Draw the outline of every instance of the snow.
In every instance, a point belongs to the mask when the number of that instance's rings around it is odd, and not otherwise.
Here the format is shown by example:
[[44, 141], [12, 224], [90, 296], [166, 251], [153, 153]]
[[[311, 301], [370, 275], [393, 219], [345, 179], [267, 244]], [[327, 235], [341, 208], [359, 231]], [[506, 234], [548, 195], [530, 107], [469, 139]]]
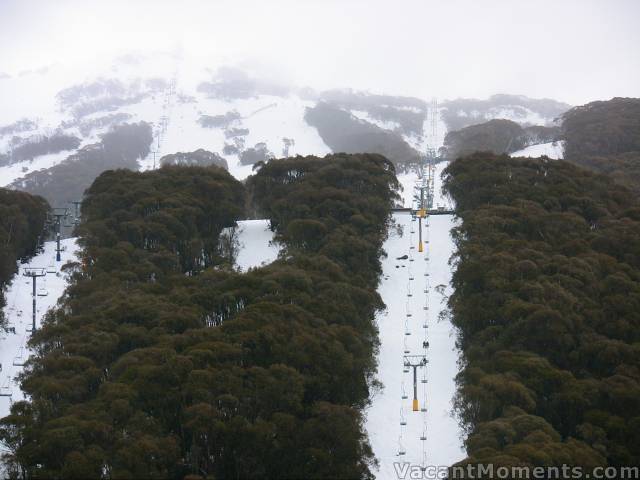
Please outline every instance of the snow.
[[178, 152], [187, 152], [201, 148], [218, 153], [228, 161], [230, 174], [241, 180], [252, 174], [252, 165], [241, 165], [237, 155], [223, 155], [224, 144], [233, 142], [225, 137], [223, 128], [204, 128], [197, 122], [201, 115], [222, 115], [235, 109], [243, 118], [233, 123], [232, 127], [249, 129], [249, 133], [244, 137], [246, 149], [262, 142], [266, 143], [268, 149], [277, 157], [283, 156], [283, 138], [291, 138], [296, 142], [289, 150], [289, 157], [296, 154], [305, 155], [324, 155], [330, 153], [330, 149], [323, 142], [316, 129], [308, 125], [304, 119], [305, 107], [310, 104], [296, 96], [284, 97], [261, 95], [256, 97], [231, 101], [205, 98], [199, 98], [197, 103], [176, 104], [173, 109], [168, 129], [162, 144], [161, 155]]
[[400, 123], [396, 121], [384, 120], [378, 119], [371, 116], [367, 111], [355, 110], [350, 110], [350, 113], [354, 116], [359, 119], [375, 125], [381, 128], [386, 130], [395, 131], [401, 128]]
[[503, 106], [491, 107], [487, 111], [482, 112], [476, 109], [469, 110], [459, 109], [455, 114], [459, 117], [476, 119], [480, 119], [487, 121], [494, 119], [506, 119], [521, 124], [522, 126], [535, 125], [552, 125], [556, 123], [553, 118], [541, 116], [541, 114], [521, 105], [501, 105]]
[[[376, 478], [385, 479], [398, 478], [404, 466], [421, 475], [413, 478], [426, 478], [420, 468], [430, 466], [449, 466], [467, 457], [462, 440], [463, 433], [452, 413], [455, 393], [459, 354], [455, 342], [455, 330], [449, 319], [446, 302], [452, 291], [450, 284], [453, 266], [448, 263], [455, 249], [450, 233], [457, 220], [451, 215], [430, 216], [423, 223], [424, 253], [417, 248], [419, 221], [413, 221], [409, 213], [394, 213], [394, 220], [398, 228], [390, 228], [389, 236], [383, 247], [388, 256], [382, 260], [383, 275], [378, 291], [388, 308], [377, 316], [380, 343], [377, 378], [382, 385], [382, 389], [373, 393], [370, 406], [367, 410], [365, 425], [374, 454], [380, 463]], [[413, 373], [411, 367], [407, 373], [403, 368], [404, 356], [407, 351], [412, 355], [425, 355], [429, 363], [418, 372], [417, 397], [421, 409], [426, 406], [426, 411], [413, 411]], [[452, 201], [442, 192], [442, 173], [449, 162], [441, 162], [435, 165], [434, 178], [434, 207], [443, 206], [449, 210]], [[402, 195], [405, 207], [413, 206], [413, 190], [419, 176], [414, 172], [408, 172], [397, 176], [404, 189]], [[425, 140], [426, 146], [436, 149], [441, 146], [445, 132], [439, 115], [437, 132], [430, 131]], [[446, 475], [446, 468], [437, 471], [439, 479]], [[397, 260], [407, 254], [409, 259]], [[423, 347], [426, 340], [428, 348]]]
[[[366, 412], [366, 427], [374, 452], [380, 463], [379, 479], [397, 478], [393, 462], [410, 462], [414, 464], [449, 465], [465, 457], [459, 427], [451, 414], [458, 360], [453, 328], [446, 316], [439, 320], [449, 294], [452, 267], [447, 263], [455, 247], [449, 234], [456, 221], [452, 216], [432, 216], [423, 234], [430, 237], [424, 253], [419, 253], [417, 247], [417, 225], [408, 214], [397, 213], [393, 217], [404, 233], [392, 231], [384, 245], [388, 257], [383, 260], [383, 274], [379, 291], [388, 309], [377, 317], [381, 344], [378, 359], [378, 379], [384, 387], [373, 395], [371, 405]], [[225, 138], [224, 128], [204, 128], [197, 122], [201, 115], [222, 115], [235, 109], [241, 116], [230, 127], [250, 129], [245, 139], [245, 149], [263, 141], [276, 157], [283, 156], [283, 137], [295, 140], [287, 155], [325, 155], [331, 152], [314, 127], [304, 121], [305, 108], [314, 104], [294, 94], [286, 96], [260, 95], [251, 98], [230, 100], [206, 98], [194, 88], [206, 73], [166, 56], [116, 65], [118, 78], [147, 78], [153, 74], [174, 81], [176, 86], [160, 94], [146, 97], [137, 104], [124, 106], [109, 113], [125, 112], [133, 115], [129, 122], [146, 121], [154, 124], [155, 167], [163, 155], [204, 149], [221, 154], [228, 161], [230, 174], [242, 180], [252, 173], [252, 165], [241, 166], [237, 155], [223, 155], [223, 146], [231, 140]], [[17, 332], [4, 334], [0, 340], [0, 384], [12, 392], [12, 397], [0, 397], [0, 417], [9, 413], [10, 402], [24, 398], [14, 379], [22, 367], [12, 365], [16, 356], [29, 354], [26, 345], [31, 317], [31, 285], [20, 271], [6, 292], [7, 306], [4, 313]], [[0, 99], [16, 98], [0, 116], [0, 125], [28, 116], [39, 120], [39, 130], [54, 128], [70, 117], [58, 111], [54, 93], [70, 84], [61, 80], [68, 71], [55, 67], [56, 81], [43, 90], [24, 109], [17, 103], [28, 94], [14, 95], [21, 82], [15, 78], [4, 84]], [[235, 266], [241, 271], [267, 264], [278, 258], [280, 246], [275, 244], [267, 220], [238, 221], [239, 250]], [[410, 374], [404, 373], [402, 365], [405, 339], [412, 354], [421, 354], [425, 330], [429, 341], [426, 384], [418, 383], [420, 405], [427, 405], [427, 412], [411, 412], [412, 385]], [[24, 175], [23, 166], [31, 171], [52, 166], [66, 158], [70, 152], [37, 157], [33, 162], [0, 168], [0, 185], [8, 184]], [[47, 310], [55, 305], [66, 287], [64, 275], [48, 274], [39, 284], [45, 285], [49, 295], [37, 297], [39, 323]], [[446, 129], [439, 114], [436, 131], [430, 131], [431, 123], [425, 118], [423, 137], [404, 137], [417, 150], [442, 146]], [[450, 200], [442, 195], [440, 174], [447, 164], [443, 162], [436, 165], [434, 206], [450, 206]], [[416, 174], [412, 172], [397, 176], [405, 189], [403, 195], [406, 206], [411, 206]], [[28, 265], [47, 267], [53, 257], [54, 243], [47, 242], [44, 253], [35, 257]], [[78, 247], [74, 239], [68, 239], [61, 264], [77, 257]], [[154, 168], [154, 158], [152, 154], [140, 161], [140, 170]], [[44, 80], [33, 74], [28, 90], [38, 90]], [[398, 458], [398, 441], [401, 433], [406, 455]], [[193, 95], [197, 102], [180, 102], [179, 94]], [[396, 257], [408, 254], [414, 261], [398, 261]], [[385, 128], [394, 127], [368, 118], [363, 118]], [[401, 408], [408, 425], [400, 427]], [[426, 420], [426, 442], [420, 441]], [[406, 319], [411, 335], [406, 337], [404, 327]], [[77, 83], [87, 80], [86, 73], [78, 77]], [[401, 399], [403, 383], [408, 399]], [[364, 112], [351, 112], [362, 118]], [[427, 330], [421, 327], [426, 318]]]
[[505, 119], [513, 121], [522, 125], [548, 125], [553, 123], [553, 119], [547, 118], [532, 110], [526, 107], [516, 106], [504, 106], [491, 108], [485, 116], [486, 120], [495, 119]]
[[[440, 162], [435, 165], [434, 176], [434, 208], [441, 206], [445, 207], [445, 209], [451, 209], [452, 205], [452, 200], [442, 192], [442, 180], [441, 175], [444, 170], [448, 166], [448, 162]], [[418, 178], [415, 172], [407, 172], [397, 175], [398, 180], [402, 186], [403, 190], [401, 194], [403, 205], [408, 208], [412, 206], [414, 191], [414, 187]]]
[[[383, 385], [383, 389], [373, 395], [371, 407], [366, 411], [366, 425], [373, 451], [380, 463], [377, 479], [397, 478], [394, 464], [406, 462], [412, 465], [450, 465], [464, 458], [465, 454], [457, 421], [451, 415], [458, 359], [453, 328], [446, 316], [440, 321], [439, 314], [446, 309], [445, 300], [450, 293], [451, 266], [447, 263], [454, 247], [449, 233], [454, 224], [452, 216], [432, 216], [423, 232], [425, 240], [430, 237], [424, 253], [419, 253], [416, 246], [418, 239], [418, 222], [412, 222], [410, 213], [396, 213], [394, 219], [404, 233], [393, 232], [383, 246], [388, 255], [383, 261], [383, 279], [378, 291], [388, 308], [377, 317], [381, 344], [378, 359], [378, 379]], [[418, 371], [418, 399], [421, 407], [426, 404], [427, 412], [412, 412], [412, 371], [403, 374], [403, 357], [405, 349], [405, 341], [411, 355], [426, 354], [429, 362], [426, 369], [427, 384], [421, 383], [423, 373]], [[423, 349], [424, 334], [430, 346], [427, 350]], [[405, 254], [410, 256], [408, 260], [395, 260]], [[440, 285], [444, 286], [441, 294], [433, 288]], [[407, 455], [398, 456], [401, 445]], [[400, 426], [401, 416], [406, 419], [406, 426]], [[426, 431], [426, 441], [419, 440]], [[409, 398], [402, 399], [403, 389]], [[405, 336], [405, 325], [411, 334]], [[428, 329], [422, 328], [425, 319]]]
[[14, 181], [23, 177], [27, 174], [36, 171], [50, 168], [62, 162], [74, 153], [73, 149], [56, 153], [48, 154], [36, 157], [32, 160], [27, 160], [19, 162], [6, 166], [0, 167], [0, 187], [4, 187], [10, 184]]
[[38, 295], [36, 299], [37, 310], [36, 315], [36, 328], [40, 328], [42, 320], [47, 311], [54, 307], [63, 293], [67, 285], [66, 275], [60, 271], [60, 267], [70, 261], [77, 261], [79, 252], [79, 247], [75, 238], [61, 240], [61, 245], [65, 249], [61, 254], [61, 262], [55, 262], [55, 254], [56, 242], [45, 242], [43, 253], [37, 255], [23, 265], [19, 265], [20, 269], [5, 293], [7, 304], [4, 311], [7, 322], [7, 326], [15, 328], [15, 334], [11, 332], [2, 332], [0, 336], [0, 363], [2, 367], [0, 374], [0, 393], [4, 394], [11, 393], [11, 396], [0, 396], [0, 418], [9, 414], [11, 403], [24, 399], [24, 395], [16, 379], [24, 367], [13, 363], [24, 363], [28, 358], [30, 354], [27, 344], [30, 336], [29, 330], [32, 324], [32, 279], [22, 275], [25, 267], [50, 269], [55, 267], [56, 273], [49, 273], [45, 276], [37, 279], [37, 293], [45, 293], [41, 290], [42, 286], [48, 295], [44, 296]]
[[246, 271], [251, 268], [259, 267], [270, 263], [276, 260], [280, 251], [280, 247], [273, 241], [274, 234], [269, 228], [269, 220], [246, 220], [238, 222], [238, 237], [240, 248], [236, 261], [236, 267], [241, 271]]
[[509, 155], [512, 157], [535, 157], [546, 156], [552, 159], [563, 159], [564, 151], [564, 142], [560, 141], [561, 142], [553, 142], [534, 145], [527, 147], [524, 149], [514, 152]]

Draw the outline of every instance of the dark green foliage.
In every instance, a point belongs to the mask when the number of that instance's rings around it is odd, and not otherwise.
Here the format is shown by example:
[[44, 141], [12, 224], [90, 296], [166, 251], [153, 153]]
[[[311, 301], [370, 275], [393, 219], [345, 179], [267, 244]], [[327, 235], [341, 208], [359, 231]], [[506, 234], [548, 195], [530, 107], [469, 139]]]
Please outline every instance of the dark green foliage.
[[564, 114], [562, 127], [565, 140], [565, 159], [598, 172], [609, 174], [619, 183], [632, 189], [636, 194], [640, 194], [640, 98], [615, 98], [608, 101], [599, 101], [575, 108]]
[[462, 156], [468, 155], [477, 151], [488, 151], [500, 154], [513, 152], [526, 147], [524, 131], [520, 125], [510, 120], [496, 119], [480, 124], [470, 126], [457, 131], [452, 131], [448, 132], [445, 138], [444, 145], [447, 157], [452, 160]]
[[144, 122], [136, 124], [124, 124], [115, 127], [103, 135], [100, 143], [88, 145], [69, 157], [63, 162], [48, 169], [31, 173], [13, 183], [12, 187], [42, 196], [53, 206], [65, 206], [68, 202], [77, 200], [82, 198], [85, 191], [102, 172], [110, 169], [123, 168], [137, 170], [137, 159], [147, 156], [153, 138], [150, 125]]
[[211, 166], [216, 166], [228, 170], [227, 161], [217, 153], [207, 151], [203, 149], [199, 149], [193, 152], [180, 152], [173, 154], [163, 156], [160, 160], [160, 164], [163, 166], [198, 166], [202, 167]]
[[499, 154], [504, 153], [511, 153], [534, 144], [553, 142], [559, 140], [560, 132], [559, 127], [532, 126], [523, 128], [518, 124], [510, 120], [496, 119], [487, 122], [470, 126], [457, 131], [451, 131], [447, 133], [444, 143], [444, 154], [451, 160], [479, 151], [486, 151]]
[[446, 169], [445, 187], [455, 199], [462, 222], [453, 232], [457, 247], [454, 292], [449, 302], [454, 324], [458, 327], [464, 367], [459, 376], [456, 406], [469, 435], [466, 444], [470, 462], [525, 465], [625, 465], [640, 463], [640, 438], [637, 433], [640, 415], [640, 206], [626, 189], [615, 188], [611, 180], [563, 162], [544, 159], [515, 159], [483, 153], [457, 160]]
[[[392, 164], [380, 156], [346, 155], [319, 159], [311, 157], [272, 161], [247, 182], [255, 207], [274, 216], [273, 222], [286, 245], [286, 256], [268, 266], [239, 274], [208, 253], [222, 227], [234, 222], [243, 204], [241, 184], [219, 168], [170, 167], [143, 173], [120, 171], [103, 173], [87, 192], [80, 231], [85, 248], [82, 267], [78, 267], [60, 309], [51, 314], [32, 342], [37, 353], [22, 382], [32, 401], [15, 403], [11, 415], [0, 422], [0, 435], [11, 451], [5, 456], [10, 468], [30, 477], [100, 478], [106, 469], [110, 478], [183, 478], [187, 475], [227, 478], [370, 478], [371, 454], [359, 411], [369, 398], [368, 383], [375, 368], [374, 352], [378, 341], [373, 315], [383, 304], [375, 291], [386, 222], [397, 185]], [[299, 222], [307, 220], [306, 210], [314, 215], [313, 233], [325, 236], [308, 243]], [[193, 244], [214, 262], [195, 266], [182, 262], [193, 253]], [[294, 214], [281, 216], [286, 203], [297, 205]]]
[[356, 153], [360, 152], [377, 153], [385, 156], [391, 160], [397, 168], [407, 168], [418, 163], [420, 154], [405, 141], [400, 134], [386, 130], [367, 122], [358, 119], [346, 111], [324, 102], [320, 102], [316, 107], [306, 109], [305, 119], [308, 124], [317, 128], [319, 134], [327, 145], [335, 152]]
[[[82, 206], [82, 213], [87, 219], [78, 230], [88, 257], [105, 258], [100, 252], [103, 248], [120, 251], [124, 257], [107, 257], [108, 261], [104, 266], [106, 270], [119, 270], [122, 266], [115, 259], [127, 258], [133, 266], [137, 263], [143, 264], [149, 261], [159, 267], [160, 271], [154, 269], [154, 275], [176, 270], [191, 275], [221, 261], [217, 257], [218, 237], [223, 229], [234, 225], [237, 218], [241, 216], [244, 203], [243, 188], [224, 170], [216, 167], [212, 168], [193, 167], [189, 168], [164, 167], [157, 171], [143, 174], [126, 170], [108, 171], [101, 175], [87, 191], [87, 197]], [[96, 267], [102, 267], [98, 260]]]
[[5, 304], [4, 289], [16, 271], [16, 260], [26, 258], [35, 254], [40, 241], [49, 207], [44, 199], [24, 193], [0, 188], [0, 322], [2, 318], [2, 309]]
[[523, 127], [523, 135], [526, 146], [537, 144], [555, 142], [561, 139], [561, 128], [557, 126], [548, 126], [535, 125], [531, 126]]

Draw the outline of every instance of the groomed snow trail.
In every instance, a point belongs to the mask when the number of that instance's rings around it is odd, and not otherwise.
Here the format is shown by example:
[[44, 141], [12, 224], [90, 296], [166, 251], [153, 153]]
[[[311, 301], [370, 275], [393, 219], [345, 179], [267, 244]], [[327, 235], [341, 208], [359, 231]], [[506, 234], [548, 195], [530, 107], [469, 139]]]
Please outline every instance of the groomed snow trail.
[[251, 268], [259, 267], [270, 263], [276, 260], [281, 248], [273, 241], [274, 234], [269, 228], [269, 220], [246, 220], [238, 222], [238, 237], [240, 250], [236, 259], [236, 265], [240, 271], [246, 271]]
[[[466, 457], [461, 432], [456, 419], [452, 415], [453, 399], [456, 390], [455, 377], [458, 372], [458, 354], [455, 344], [454, 328], [446, 315], [440, 320], [440, 313], [446, 310], [446, 301], [451, 292], [450, 284], [452, 271], [449, 260], [455, 248], [449, 231], [455, 226], [454, 217], [449, 215], [431, 216], [423, 224], [424, 253], [418, 251], [418, 221], [412, 221], [410, 213], [395, 213], [394, 220], [399, 228], [392, 228], [384, 247], [388, 255], [383, 261], [383, 276], [379, 292], [388, 309], [377, 318], [381, 344], [378, 359], [378, 379], [383, 385], [383, 389], [373, 395], [371, 407], [366, 411], [366, 426], [374, 453], [381, 464], [376, 478], [387, 479], [400, 478], [399, 472], [404, 463], [417, 470], [420, 466], [441, 466], [440, 470], [432, 469], [430, 474], [443, 474], [446, 467]], [[418, 398], [421, 410], [426, 404], [426, 412], [412, 410], [413, 390], [413, 371], [403, 372], [403, 358], [407, 350], [413, 355], [426, 355], [429, 362], [426, 367], [426, 383], [422, 382], [424, 369], [418, 369]], [[450, 206], [450, 200], [442, 195], [440, 175], [448, 163], [442, 162], [436, 166], [434, 189], [434, 206]], [[406, 174], [400, 179], [404, 187], [405, 206], [410, 206], [414, 183], [417, 179], [416, 175]], [[425, 332], [429, 347], [424, 350]], [[409, 479], [412, 470], [405, 470]], [[430, 478], [427, 471], [421, 478]], [[397, 260], [405, 255], [409, 257], [405, 260]]]
[[60, 241], [65, 250], [61, 253], [61, 262], [55, 262], [55, 253], [56, 243], [52, 241], [44, 243], [44, 251], [32, 258], [29, 262], [19, 266], [19, 270], [5, 294], [7, 304], [4, 310], [8, 328], [15, 328], [15, 333], [9, 332], [2, 332], [0, 336], [0, 363], [2, 367], [0, 374], [0, 391], [3, 395], [0, 399], [0, 418], [9, 414], [11, 403], [25, 399], [16, 378], [22, 370], [24, 364], [30, 355], [27, 343], [31, 334], [30, 330], [32, 323], [32, 279], [23, 276], [24, 268], [43, 268], [48, 270], [47, 276], [37, 279], [37, 289], [39, 294], [37, 298], [36, 328], [40, 328], [42, 320], [47, 311], [56, 305], [67, 286], [66, 275], [59, 269], [69, 261], [76, 261], [80, 250], [75, 238], [70, 238]]

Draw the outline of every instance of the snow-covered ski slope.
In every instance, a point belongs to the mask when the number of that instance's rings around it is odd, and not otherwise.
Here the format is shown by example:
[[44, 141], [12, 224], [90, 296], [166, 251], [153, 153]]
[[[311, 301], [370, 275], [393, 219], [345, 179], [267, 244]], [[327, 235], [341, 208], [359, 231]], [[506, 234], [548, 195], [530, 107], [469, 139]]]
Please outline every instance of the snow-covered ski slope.
[[[450, 293], [451, 266], [447, 264], [453, 248], [450, 232], [453, 222], [452, 216], [433, 216], [428, 221], [430, 227], [424, 227], [425, 252], [418, 252], [418, 224], [407, 212], [393, 215], [398, 228], [391, 232], [384, 246], [388, 256], [383, 262], [383, 278], [379, 291], [388, 309], [377, 318], [381, 343], [379, 355], [378, 380], [382, 382], [384, 388], [373, 396], [371, 406], [366, 413], [366, 426], [374, 453], [381, 464], [376, 478], [385, 479], [397, 478], [396, 469], [405, 462], [415, 466], [432, 465], [450, 465], [465, 457], [457, 421], [451, 415], [458, 358], [453, 327], [447, 319], [439, 319], [440, 312], [446, 308], [446, 298]], [[408, 350], [408, 355], [425, 355], [429, 363], [418, 371], [417, 395], [420, 410], [426, 407], [426, 412], [413, 410], [413, 371], [403, 371], [403, 360]], [[429, 348], [424, 348], [424, 341], [429, 342]], [[405, 260], [397, 260], [405, 255], [409, 257]]]
[[[196, 87], [203, 81], [210, 81], [212, 72], [195, 66], [192, 59], [158, 55], [138, 59], [130, 63], [117, 61], [102, 68], [91, 66], [81, 73], [60, 65], [53, 65], [48, 70], [7, 79], [0, 79], [0, 99], [6, 107], [0, 114], [0, 128], [26, 118], [38, 124], [34, 130], [17, 132], [20, 137], [50, 135], [55, 132], [78, 136], [84, 145], [99, 141], [100, 136], [110, 128], [109, 124], [94, 127], [89, 135], [80, 134], [80, 126], [116, 114], [128, 116], [116, 123], [145, 121], [152, 124], [154, 136], [150, 154], [139, 162], [141, 170], [157, 167], [162, 156], [179, 152], [190, 152], [201, 148], [217, 153], [227, 160], [230, 173], [241, 180], [252, 173], [252, 165], [242, 165], [236, 153], [224, 153], [224, 145], [233, 145], [235, 140], [243, 141], [241, 150], [253, 147], [259, 143], [264, 143], [273, 156], [312, 155], [323, 156], [331, 152], [314, 127], [309, 126], [304, 119], [305, 109], [315, 105], [315, 101], [303, 99], [294, 88], [280, 95], [256, 94], [243, 98], [211, 98]], [[141, 98], [129, 103], [112, 107], [76, 118], [70, 110], [64, 110], [55, 98], [58, 92], [73, 85], [90, 85], [95, 81], [113, 81], [135, 93], [141, 84], [150, 80], [165, 81], [167, 86], [161, 91], [140, 91]], [[0, 166], [0, 186], [5, 186], [33, 171], [52, 167], [66, 159], [72, 152], [62, 152], [14, 165]], [[202, 116], [221, 116], [236, 112], [238, 117], [226, 125], [212, 128], [202, 126], [199, 121]], [[8, 153], [10, 149], [8, 143], [12, 135], [0, 135], [0, 153]], [[230, 129], [249, 130], [239, 133], [236, 137], [225, 135], [225, 131]], [[39, 102], [26, 101], [34, 94]], [[285, 148], [285, 138], [290, 145]]]
[[272, 262], [277, 259], [280, 248], [273, 240], [274, 233], [269, 229], [269, 220], [246, 220], [238, 222], [238, 241], [240, 249], [236, 261], [236, 267], [241, 271], [247, 271], [248, 269], [262, 266]]
[[56, 242], [48, 242], [44, 243], [44, 251], [32, 258], [29, 262], [22, 265], [5, 294], [7, 303], [4, 311], [9, 332], [1, 332], [0, 341], [0, 363], [2, 367], [0, 374], [0, 418], [9, 414], [11, 403], [25, 398], [16, 379], [30, 354], [27, 343], [31, 334], [32, 318], [32, 279], [23, 276], [24, 268], [44, 268], [47, 272], [46, 276], [37, 279], [36, 314], [36, 328], [40, 328], [42, 319], [48, 310], [55, 306], [62, 295], [67, 285], [66, 275], [61, 271], [61, 267], [69, 261], [77, 261], [79, 249], [75, 238], [69, 238], [61, 241], [64, 250], [61, 254], [61, 261], [56, 263], [55, 256]]
[[[450, 282], [453, 267], [448, 263], [455, 249], [450, 233], [455, 224], [455, 217], [450, 215], [431, 216], [423, 222], [424, 252], [418, 252], [420, 222], [407, 213], [394, 213], [396, 228], [392, 228], [383, 247], [388, 256], [382, 261], [383, 273], [379, 293], [388, 308], [377, 317], [380, 342], [377, 380], [382, 383], [382, 389], [373, 394], [371, 406], [366, 412], [366, 427], [374, 454], [380, 463], [377, 478], [386, 480], [400, 477], [403, 470], [408, 478], [426, 478], [421, 468], [429, 466], [448, 466], [466, 457], [458, 421], [452, 415], [454, 397], [456, 390], [455, 378], [458, 372], [458, 353], [455, 342], [455, 331], [448, 317], [446, 301], [451, 292]], [[451, 200], [442, 193], [442, 173], [449, 162], [441, 162], [435, 165], [434, 180], [434, 207], [442, 206], [451, 209]], [[403, 188], [402, 196], [405, 207], [415, 207], [413, 195], [418, 176], [415, 172], [407, 172], [397, 176]], [[435, 149], [442, 145], [446, 129], [438, 113], [437, 129], [426, 134], [424, 143]], [[405, 369], [404, 362], [419, 364], [423, 357], [427, 360], [426, 366], [416, 368], [418, 411], [413, 411], [413, 367]], [[417, 472], [420, 477], [409, 477]]]
[[510, 154], [511, 157], [535, 157], [546, 156], [552, 159], [563, 159], [564, 151], [564, 142], [561, 141], [557, 142], [553, 142], [534, 145], [525, 148]]

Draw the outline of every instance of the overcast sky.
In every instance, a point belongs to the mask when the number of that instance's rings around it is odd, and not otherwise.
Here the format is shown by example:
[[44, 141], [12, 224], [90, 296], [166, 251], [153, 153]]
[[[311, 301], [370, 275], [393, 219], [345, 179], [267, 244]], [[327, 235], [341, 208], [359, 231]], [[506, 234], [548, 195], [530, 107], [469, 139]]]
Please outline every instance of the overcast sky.
[[307, 85], [317, 88], [345, 87], [428, 98], [485, 97], [495, 93], [520, 93], [535, 97], [549, 97], [575, 104], [618, 96], [640, 96], [640, 0], [253, 0], [166, 1], [160, 0], [0, 0], [0, 71], [12, 74], [49, 64], [108, 58], [116, 52], [166, 50], [181, 45], [187, 55], [199, 58], [204, 66], [214, 67], [220, 63], [250, 64], [266, 74], [300, 86]]

